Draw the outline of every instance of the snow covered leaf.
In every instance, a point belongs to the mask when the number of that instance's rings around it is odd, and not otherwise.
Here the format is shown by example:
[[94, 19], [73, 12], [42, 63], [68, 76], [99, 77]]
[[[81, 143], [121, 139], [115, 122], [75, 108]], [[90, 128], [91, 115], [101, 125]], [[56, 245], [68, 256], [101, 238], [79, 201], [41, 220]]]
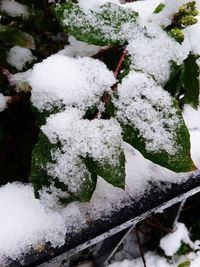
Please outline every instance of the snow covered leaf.
[[34, 40], [32, 36], [16, 28], [8, 26], [5, 26], [0, 24], [0, 40], [10, 45], [16, 45], [21, 46], [26, 48], [30, 48], [34, 49], [35, 47]]
[[124, 140], [140, 151], [145, 158], [149, 159], [155, 163], [165, 167], [176, 172], [185, 172], [194, 170], [195, 168], [190, 156], [190, 144], [189, 133], [186, 127], [180, 111], [176, 102], [170, 95], [159, 86], [155, 82], [150, 76], [140, 72], [131, 71], [127, 77], [122, 80], [122, 84], [118, 88], [118, 98], [114, 101], [115, 105], [118, 109], [116, 116], [120, 123], [123, 129], [123, 134]]
[[39, 140], [34, 149], [32, 155], [32, 163], [31, 180], [34, 185], [37, 197], [44, 191], [54, 194], [57, 192], [59, 200], [65, 203], [74, 200], [85, 201], [89, 200], [96, 186], [97, 175], [101, 176], [108, 182], [119, 187], [124, 188], [125, 172], [125, 158], [123, 152], [122, 145], [121, 128], [115, 119], [107, 120], [101, 120], [95, 119], [91, 121], [82, 119], [82, 112], [77, 109], [73, 108], [65, 111], [50, 115], [47, 119], [46, 124], [42, 126]]
[[189, 104], [191, 104], [194, 108], [198, 108], [199, 104], [200, 86], [199, 80], [200, 70], [199, 66], [196, 61], [197, 59], [196, 55], [190, 54], [189, 55], [187, 58], [184, 62], [184, 66], [182, 76], [182, 83], [184, 91], [184, 103]]
[[[56, 163], [52, 155], [52, 151], [57, 149], [57, 144], [51, 144], [46, 136], [41, 131], [39, 136], [39, 140], [34, 149], [32, 153], [32, 163], [30, 179], [33, 185], [36, 197], [39, 198], [42, 193], [46, 190], [46, 193], [56, 195], [57, 201], [64, 203], [69, 203], [76, 200], [83, 201], [89, 201], [94, 190], [95, 190], [97, 177], [93, 172], [92, 177], [91, 177], [90, 173], [86, 171], [83, 181], [79, 186], [77, 191], [70, 190], [71, 188], [69, 184], [69, 186], [65, 183], [57, 178], [51, 176], [49, 172], [50, 164], [55, 165]], [[60, 151], [60, 156], [62, 153]]]
[[136, 18], [139, 14], [128, 8], [124, 8], [118, 5], [109, 2], [104, 5], [99, 6], [98, 4], [91, 10], [84, 7], [83, 1], [80, 3], [71, 0], [66, 3], [57, 5], [53, 9], [53, 10], [57, 18], [64, 29], [66, 31], [73, 36], [78, 40], [83, 41], [88, 43], [103, 46], [105, 45], [122, 44], [126, 42], [118, 35], [122, 28], [126, 23], [133, 24], [133, 28], [135, 26]]

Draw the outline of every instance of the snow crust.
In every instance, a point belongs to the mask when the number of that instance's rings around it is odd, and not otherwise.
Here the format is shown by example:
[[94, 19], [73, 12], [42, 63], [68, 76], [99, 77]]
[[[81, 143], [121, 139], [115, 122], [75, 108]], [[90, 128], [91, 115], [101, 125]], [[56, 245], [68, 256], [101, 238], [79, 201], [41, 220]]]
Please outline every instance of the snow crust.
[[29, 63], [33, 61], [35, 57], [33, 55], [30, 49], [25, 48], [18, 46], [14, 46], [9, 50], [7, 58], [7, 62], [12, 66], [18, 69], [18, 70], [22, 70], [26, 63]]
[[100, 61], [90, 58], [85, 57], [76, 59], [67, 57], [62, 55], [54, 55], [49, 57], [42, 62], [34, 65], [32, 73], [29, 78], [29, 82], [32, 88], [32, 95], [31, 99], [35, 107], [41, 110], [45, 109], [49, 110], [54, 106], [60, 107], [65, 106], [75, 106], [84, 110], [91, 106], [100, 102], [100, 99], [105, 91], [109, 92], [111, 91], [110, 87], [115, 83], [115, 79], [113, 73], [107, 69], [107, 67]]
[[29, 14], [28, 7], [16, 1], [8, 0], [2, 0], [0, 4], [0, 10], [8, 14], [13, 17], [22, 16], [27, 17]]

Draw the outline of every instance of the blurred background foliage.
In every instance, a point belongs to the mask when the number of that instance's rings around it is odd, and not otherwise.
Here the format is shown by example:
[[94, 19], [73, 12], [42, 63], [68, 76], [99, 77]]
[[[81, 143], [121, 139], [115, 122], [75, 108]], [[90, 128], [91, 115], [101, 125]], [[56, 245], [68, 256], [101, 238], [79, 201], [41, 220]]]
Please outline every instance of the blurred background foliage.
[[28, 178], [30, 170], [31, 154], [34, 145], [37, 141], [38, 130], [36, 126], [29, 101], [30, 97], [30, 93], [17, 93], [14, 86], [10, 80], [10, 75], [19, 72], [16, 68], [12, 66], [7, 62], [8, 52], [12, 47], [17, 46], [31, 49], [34, 59], [32, 62], [25, 64], [21, 71], [25, 71], [30, 68], [34, 64], [63, 48], [67, 43], [67, 35], [63, 31], [51, 11], [51, 4], [46, 0], [20, 0], [14, 3], [22, 4], [27, 11], [27, 15], [20, 15], [16, 16], [2, 8], [4, 1], [0, 2], [0, 88], [0, 92], [5, 96], [9, 96], [10, 98], [7, 109], [0, 113], [0, 185], [6, 184], [7, 182], [18, 181], [28, 182]]

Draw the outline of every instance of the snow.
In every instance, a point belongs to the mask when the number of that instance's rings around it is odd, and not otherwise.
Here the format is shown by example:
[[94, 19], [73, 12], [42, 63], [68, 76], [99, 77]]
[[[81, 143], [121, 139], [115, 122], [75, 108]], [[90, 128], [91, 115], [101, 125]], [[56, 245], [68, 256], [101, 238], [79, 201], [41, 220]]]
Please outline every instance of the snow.
[[173, 39], [157, 25], [153, 23], [149, 22], [148, 23], [144, 20], [140, 20], [140, 27], [135, 27], [131, 30], [129, 25], [124, 29], [124, 32], [127, 32], [129, 43], [127, 47], [128, 53], [130, 55], [132, 63], [132, 68], [140, 70], [153, 76], [157, 82], [162, 85], [169, 79], [171, 62], [176, 62], [179, 66], [187, 56], [189, 52], [188, 46], [180, 44]]
[[[89, 175], [80, 158], [87, 155], [91, 156], [97, 161], [103, 164], [108, 162], [117, 166], [120, 151], [124, 150], [126, 158], [126, 191], [114, 187], [98, 176], [97, 186], [90, 203], [81, 203], [75, 202], [63, 207], [57, 205], [58, 197], [65, 193], [55, 187], [53, 183], [49, 189], [43, 189], [40, 201], [34, 198], [32, 186], [18, 183], [8, 184], [0, 188], [0, 264], [4, 264], [6, 257], [14, 259], [20, 258], [22, 254], [38, 247], [49, 241], [53, 247], [64, 245], [65, 235], [73, 230], [79, 232], [81, 228], [88, 227], [86, 221], [88, 217], [95, 220], [121, 208], [133, 198], [139, 197], [148, 191], [148, 182], [163, 181], [173, 183], [181, 183], [189, 174], [177, 174], [147, 160], [136, 150], [121, 140], [121, 128], [115, 119], [107, 120], [95, 119], [91, 121], [82, 119], [87, 108], [93, 105], [102, 105], [101, 98], [105, 91], [111, 93], [110, 87], [116, 82], [113, 73], [109, 71], [102, 62], [86, 57], [97, 53], [102, 47], [85, 44], [70, 36], [68, 46], [57, 54], [49, 57], [36, 65], [29, 72], [16, 74], [13, 79], [17, 81], [28, 81], [32, 88], [31, 102], [40, 110], [51, 109], [58, 106], [62, 111], [47, 118], [47, 123], [42, 128], [43, 133], [47, 136], [52, 144], [56, 144], [59, 140], [62, 146], [62, 150], [56, 149], [51, 151], [56, 164], [49, 163], [46, 167], [50, 175], [69, 185], [72, 192], [78, 190], [85, 176]], [[138, 23], [139, 27], [130, 29], [130, 25], [125, 25], [121, 32], [121, 38], [127, 37], [129, 43], [127, 49], [132, 61], [132, 70], [119, 87], [119, 99], [114, 102], [119, 108], [117, 115], [120, 120], [135, 124], [143, 137], [148, 140], [146, 148], [150, 151], [155, 151], [164, 149], [171, 154], [175, 153], [176, 148], [173, 137], [173, 129], [177, 127], [179, 122], [174, 118], [175, 111], [171, 103], [171, 98], [168, 93], [163, 91], [161, 85], [165, 83], [170, 74], [170, 65], [172, 60], [179, 64], [186, 58], [190, 50], [196, 53], [200, 51], [199, 41], [199, 23], [186, 29], [185, 33], [186, 39], [183, 45], [178, 44], [159, 28], [159, 25], [168, 25], [172, 15], [178, 10], [178, 6], [187, 1], [181, 0], [174, 0], [172, 6], [169, 0], [164, 1], [166, 8], [159, 14], [152, 16], [152, 12], [161, 1], [150, 0], [130, 3], [123, 6], [140, 12]], [[191, 154], [196, 165], [200, 168], [200, 108], [196, 111], [187, 105], [183, 114], [191, 136]], [[164, 237], [161, 241], [161, 246], [167, 255], [172, 255], [180, 245], [181, 241], [187, 242], [192, 246], [190, 242], [187, 229], [179, 223], [175, 232]], [[26, 62], [33, 59], [31, 51], [23, 48], [14, 47], [9, 50], [7, 62], [21, 70]], [[28, 15], [26, 8], [17, 2], [4, 0], [1, 4], [6, 12], [13, 16]], [[150, 251], [145, 255], [148, 267], [177, 267], [177, 265], [170, 264], [163, 258]], [[108, 1], [102, 0], [80, 0], [81, 7], [87, 14], [91, 8], [96, 8]], [[113, 263], [110, 267], [129, 266], [144, 267], [141, 259], [119, 263]], [[0, 112], [6, 108], [6, 98], [0, 93]], [[200, 256], [192, 260], [191, 267], [200, 267]], [[163, 108], [159, 115], [154, 106], [159, 104]], [[163, 125], [167, 123], [171, 131], [166, 131]], [[169, 110], [172, 117], [165, 119], [166, 114]], [[118, 0], [110, 1], [121, 6]], [[108, 36], [113, 33], [107, 32]], [[135, 108], [131, 109], [133, 103]], [[52, 192], [51, 196], [48, 191]]]
[[193, 245], [193, 242], [190, 240], [188, 231], [186, 227], [183, 223], [177, 223], [175, 226], [175, 230], [171, 233], [170, 233], [163, 237], [160, 241], [160, 246], [164, 252], [166, 256], [173, 256], [178, 250], [181, 246], [181, 242], [182, 242], [189, 245], [192, 249]]
[[74, 192], [78, 191], [85, 179], [85, 176], [91, 176], [82, 162], [81, 158], [85, 158], [87, 156], [91, 157], [98, 162], [102, 164], [110, 164], [116, 166], [120, 165], [119, 158], [122, 144], [121, 129], [118, 123], [114, 119], [108, 120], [100, 120], [96, 119], [91, 121], [81, 119], [81, 112], [76, 109], [70, 109], [70, 110], [52, 115], [47, 120], [47, 124], [41, 128], [44, 133], [49, 139], [51, 143], [55, 144], [59, 140], [62, 146], [62, 149], [55, 149], [51, 152], [54, 163], [49, 163], [46, 168], [49, 175], [55, 178], [57, 178], [68, 186], [69, 191]]
[[191, 155], [194, 162], [199, 169], [200, 167], [200, 152], [199, 154], [200, 148], [200, 107], [196, 110], [194, 109], [188, 105], [186, 106], [185, 106], [183, 114], [184, 119], [187, 126], [190, 131], [191, 149]]
[[30, 49], [21, 47], [19, 46], [13, 46], [8, 52], [7, 58], [7, 62], [12, 66], [16, 68], [17, 70], [21, 71], [26, 64], [27, 63], [31, 63], [35, 58], [32, 53]]
[[200, 47], [199, 43], [200, 35], [200, 16], [197, 16], [198, 21], [199, 22], [189, 27], [185, 28], [184, 32], [185, 36], [185, 39], [183, 44], [184, 46], [188, 46], [191, 52], [197, 55], [200, 55]]
[[126, 7], [128, 7], [139, 13], [139, 16], [144, 19], [149, 20], [147, 19], [151, 19], [153, 13], [156, 8], [160, 3], [164, 3], [164, 0], [149, 0], [147, 1], [138, 1], [127, 3], [126, 2]]
[[29, 79], [29, 82], [32, 88], [32, 95], [31, 99], [34, 106], [41, 110], [45, 109], [49, 110], [55, 106], [59, 107], [66, 106], [75, 106], [84, 110], [91, 106], [99, 103], [102, 96], [105, 91], [111, 91], [110, 87], [115, 83], [115, 79], [113, 73], [107, 69], [103, 62], [94, 59], [85, 57], [76, 59], [61, 55], [54, 55], [49, 57], [42, 62], [34, 65], [32, 73]]
[[1, 112], [6, 108], [7, 104], [6, 103], [7, 101], [5, 96], [1, 93], [0, 94], [0, 112]]
[[174, 133], [178, 127], [180, 122], [176, 119], [176, 110], [173, 106], [172, 97], [158, 85], [155, 82], [151, 77], [141, 72], [131, 71], [118, 87], [118, 99], [114, 101], [117, 108], [118, 108], [117, 115], [118, 119], [124, 123], [134, 126], [135, 129], [139, 130], [139, 135], [146, 140], [146, 150], [154, 152], [159, 151], [166, 151], [172, 155], [176, 153], [176, 146]]
[[40, 201], [35, 199], [31, 185], [25, 185], [17, 183], [11, 183], [13, 184], [8, 184], [0, 188], [0, 219], [1, 223], [0, 232], [0, 259], [1, 267], [7, 257], [8, 258], [17, 259], [24, 252], [30, 249], [31, 245], [36, 249], [36, 245], [42, 245], [49, 241], [55, 246], [60, 246], [64, 243], [65, 237], [65, 224], [61, 215], [56, 212], [47, 210], [45, 206], [41, 205]]
[[[161, 12], [157, 14], [153, 14], [150, 19], [160, 25], [165, 26], [166, 26], [170, 25], [174, 14], [178, 12], [179, 11], [179, 7], [184, 4], [190, 2], [187, 0], [173, 0], [173, 5], [172, 2], [168, 0], [164, 0], [165, 7], [164, 8]], [[199, 7], [199, 0], [197, 0], [196, 2], [197, 4], [198, 9]], [[150, 0], [151, 3], [152, 0]], [[147, 0], [146, 2], [148, 2]]]
[[16, 1], [8, 0], [2, 0], [0, 4], [0, 10], [4, 12], [13, 17], [22, 16], [27, 17], [29, 15], [28, 8], [28, 7]]
[[58, 54], [63, 55], [70, 57], [84, 57], [82, 56], [88, 57], [92, 56], [98, 53], [101, 49], [105, 49], [107, 47], [103, 47], [92, 45], [87, 44], [87, 43], [76, 40], [73, 36], [69, 36], [68, 42], [69, 40], [69, 45], [65, 46], [65, 48], [64, 49], [59, 51]]

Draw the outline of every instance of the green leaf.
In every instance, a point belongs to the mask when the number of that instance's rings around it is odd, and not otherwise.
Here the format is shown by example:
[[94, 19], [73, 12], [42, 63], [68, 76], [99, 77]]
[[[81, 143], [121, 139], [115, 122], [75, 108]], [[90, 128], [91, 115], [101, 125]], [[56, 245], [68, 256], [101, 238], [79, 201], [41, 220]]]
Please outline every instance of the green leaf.
[[152, 77], [141, 72], [135, 71], [130, 71], [127, 77], [123, 78], [122, 82], [118, 87], [117, 96], [113, 103], [117, 109], [116, 117], [120, 124], [123, 130], [123, 140], [128, 143], [141, 152], [143, 156], [153, 162], [176, 172], [187, 172], [195, 170], [196, 168], [190, 156], [190, 138], [188, 130], [183, 119], [181, 111], [176, 100], [175, 100], [159, 86], [155, 82]]
[[39, 193], [38, 191], [42, 189], [45, 186], [49, 187], [51, 183], [51, 179], [49, 175], [47, 173], [46, 167], [47, 163], [52, 161], [51, 154], [51, 149], [55, 149], [55, 145], [51, 144], [46, 136], [40, 131], [38, 142], [36, 144], [32, 152], [32, 156], [31, 173], [29, 179], [32, 183], [34, 188], [35, 194], [36, 197], [39, 198]]
[[90, 161], [90, 165], [92, 170], [98, 175], [100, 176], [106, 181], [116, 187], [118, 187], [124, 189], [125, 189], [125, 156], [123, 152], [121, 152], [119, 165], [115, 166], [108, 163], [106, 164], [102, 164], [90, 158], [86, 160], [86, 166], [88, 166], [88, 161]]
[[153, 13], [158, 14], [159, 13], [164, 9], [165, 5], [164, 3], [160, 3], [155, 9]]
[[7, 44], [11, 45], [15, 45], [22, 46], [22, 47], [34, 49], [35, 47], [34, 40], [32, 36], [16, 28], [8, 26], [5, 26], [0, 24], [0, 40]]
[[200, 87], [199, 78], [200, 73], [200, 69], [196, 61], [198, 57], [192, 54], [189, 54], [189, 55], [185, 61], [184, 62], [184, 68], [182, 74], [182, 84], [184, 89], [184, 93], [185, 95], [183, 99], [184, 103], [189, 104], [195, 108], [198, 108], [199, 104]]
[[193, 162], [190, 155], [190, 138], [188, 130], [185, 124], [180, 111], [176, 103], [177, 113], [177, 117], [179, 121], [179, 126], [176, 133], [176, 139], [177, 151], [175, 154], [171, 155], [164, 150], [164, 149], [160, 151], [156, 152], [148, 151], [146, 148], [146, 141], [140, 134], [138, 129], [133, 126], [121, 124], [123, 131], [123, 137], [124, 141], [130, 144], [140, 152], [145, 158], [150, 160], [155, 163], [171, 170], [175, 172], [188, 172], [192, 171], [196, 169], [196, 167]]
[[163, 88], [167, 91], [175, 98], [179, 95], [182, 88], [182, 72], [184, 68], [184, 66], [182, 65], [178, 65], [174, 62], [172, 62], [172, 64], [170, 68], [170, 75], [169, 79]]
[[190, 267], [191, 265], [191, 264], [190, 260], [186, 260], [185, 262], [179, 264], [178, 267]]
[[52, 9], [55, 15], [65, 31], [74, 36], [78, 40], [83, 41], [88, 43], [102, 46], [107, 45], [122, 44], [126, 43], [124, 39], [120, 37], [120, 32], [122, 28], [126, 23], [133, 24], [133, 28], [136, 23], [136, 18], [139, 14], [128, 8], [124, 8], [112, 3], [107, 3], [99, 7], [97, 11], [90, 10], [87, 14], [81, 8], [78, 3], [71, 0], [66, 3], [57, 5]]
[[[31, 173], [29, 179], [32, 183], [34, 188], [35, 195], [38, 199], [41, 196], [39, 191], [45, 188], [49, 188], [52, 186], [64, 192], [66, 192], [66, 196], [63, 197], [63, 193], [60, 197], [59, 195], [59, 200], [62, 204], [66, 204], [75, 201], [89, 201], [96, 186], [97, 176], [94, 172], [90, 175], [86, 176], [79, 189], [79, 191], [75, 192], [69, 191], [68, 186], [62, 182], [61, 182], [56, 178], [51, 177], [48, 173], [47, 168], [48, 163], [57, 164], [53, 160], [51, 155], [51, 151], [58, 148], [58, 144], [51, 144], [46, 136], [41, 131], [39, 135], [39, 139], [33, 150], [32, 155], [32, 160]], [[50, 189], [48, 193], [51, 193]]]

